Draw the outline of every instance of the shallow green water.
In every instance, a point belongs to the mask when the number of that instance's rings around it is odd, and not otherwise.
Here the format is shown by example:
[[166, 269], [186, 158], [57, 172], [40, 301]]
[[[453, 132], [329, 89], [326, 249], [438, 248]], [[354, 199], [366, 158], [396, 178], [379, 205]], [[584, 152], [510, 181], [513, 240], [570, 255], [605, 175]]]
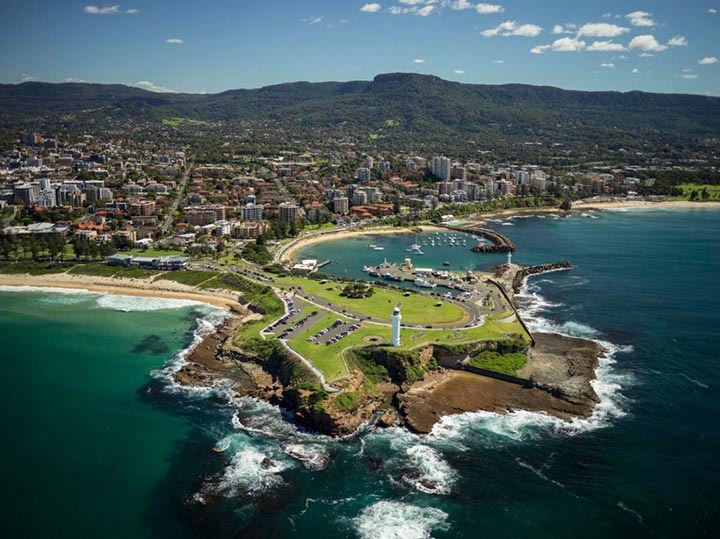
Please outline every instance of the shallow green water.
[[[0, 354], [0, 420], [4, 433], [0, 454], [4, 537], [150, 537], [156, 521], [173, 534], [179, 533], [170, 506], [156, 499], [159, 480], [167, 474], [177, 443], [190, 434], [189, 422], [152, 402], [150, 373], [187, 344], [195, 321], [190, 309], [126, 312], [98, 306], [97, 296], [36, 293], [1, 293], [0, 298], [0, 325], [3, 344]], [[141, 346], [148, 336], [154, 336], [152, 351]]]

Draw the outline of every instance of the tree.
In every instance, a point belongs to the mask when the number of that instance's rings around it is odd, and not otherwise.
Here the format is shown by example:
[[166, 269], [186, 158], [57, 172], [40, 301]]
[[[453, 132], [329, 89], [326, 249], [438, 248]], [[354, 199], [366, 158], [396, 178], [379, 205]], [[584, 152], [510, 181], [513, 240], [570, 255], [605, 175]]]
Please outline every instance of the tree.
[[565, 199], [560, 206], [560, 209], [566, 211], [568, 211], [572, 209], [572, 207], [571, 203], [569, 199]]
[[88, 241], [86, 238], [82, 238], [78, 237], [73, 240], [72, 245], [73, 250], [76, 259], [86, 255], [88, 250]]

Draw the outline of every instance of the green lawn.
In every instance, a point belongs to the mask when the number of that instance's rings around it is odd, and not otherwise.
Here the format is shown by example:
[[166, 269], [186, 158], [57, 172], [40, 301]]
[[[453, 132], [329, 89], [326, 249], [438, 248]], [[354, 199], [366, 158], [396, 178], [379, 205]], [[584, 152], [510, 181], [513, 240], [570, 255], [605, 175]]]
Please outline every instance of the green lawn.
[[145, 269], [134, 267], [127, 268], [121, 268], [113, 277], [127, 278], [131, 278], [146, 279], [157, 275], [161, 273], [161, 272], [157, 270]]
[[86, 275], [104, 277], [111, 277], [120, 271], [122, 268], [115, 266], [109, 266], [105, 264], [97, 263], [89, 263], [87, 264], [78, 264], [69, 271], [70, 274]]
[[155, 280], [169, 280], [191, 286], [197, 286], [206, 281], [215, 277], [219, 273], [212, 271], [199, 271], [191, 270], [189, 271], [179, 271], [169, 272], [160, 276]]
[[[307, 338], [330, 326], [339, 318], [347, 321], [348, 318], [330, 313], [304, 332], [288, 342], [291, 348], [303, 356], [322, 372], [329, 382], [348, 374], [342, 356], [345, 349], [366, 346], [365, 337], [374, 336], [380, 337], [384, 343], [389, 343], [391, 336], [391, 327], [376, 324], [364, 323], [358, 331], [331, 345], [308, 342]], [[482, 327], [465, 330], [431, 330], [403, 329], [401, 333], [402, 348], [409, 349], [432, 343], [443, 344], [462, 344], [486, 340], [502, 340], [514, 335], [522, 335], [529, 340], [524, 330], [519, 322], [504, 323], [488, 320]]]
[[476, 367], [490, 370], [514, 376], [517, 376], [517, 372], [525, 366], [528, 359], [526, 354], [522, 352], [507, 354], [499, 354], [498, 352], [484, 351], [477, 356], [471, 359], [471, 365]]
[[[688, 183], [677, 186], [682, 189], [685, 199], [689, 199], [692, 192], [695, 191], [698, 193], [697, 201], [720, 201], [720, 185], [708, 185], [692, 183]], [[704, 199], [701, 195], [706, 188], [710, 198]]]
[[21, 261], [17, 262], [4, 262], [0, 263], [0, 273], [9, 274], [21, 274], [38, 275], [54, 273], [62, 273], [67, 271], [72, 266], [67, 264], [63, 265], [50, 263], [42, 263], [31, 261]]
[[[340, 293], [345, 285], [341, 283], [330, 282], [323, 284], [313, 280], [293, 277], [277, 278], [277, 283], [287, 286], [299, 286], [309, 295], [325, 300], [333, 305], [360, 315], [371, 316], [378, 319], [390, 321], [393, 309], [396, 304], [401, 303], [403, 322], [409, 324], [421, 324], [425, 325], [436, 324], [459, 323], [467, 319], [467, 313], [460, 307], [452, 303], [414, 293], [406, 297], [403, 292], [374, 286], [375, 292], [370, 298], [354, 299], [342, 297]], [[435, 306], [439, 302], [441, 306]]]

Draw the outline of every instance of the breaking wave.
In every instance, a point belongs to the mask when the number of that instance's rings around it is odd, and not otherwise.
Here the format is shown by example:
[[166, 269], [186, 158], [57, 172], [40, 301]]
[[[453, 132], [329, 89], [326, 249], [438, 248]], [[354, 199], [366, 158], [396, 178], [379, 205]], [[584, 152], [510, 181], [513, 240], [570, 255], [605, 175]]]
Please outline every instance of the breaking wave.
[[438, 508], [422, 507], [401, 502], [380, 501], [364, 509], [358, 516], [353, 519], [353, 523], [359, 536], [364, 539], [428, 539], [432, 537], [431, 533], [435, 530], [447, 530], [449, 527], [447, 523], [448, 514]]
[[111, 294], [104, 294], [98, 298], [97, 302], [99, 307], [104, 308], [127, 312], [149, 311], [184, 308], [184, 307], [207, 306], [207, 304], [200, 302], [191, 300], [159, 298], [140, 296], [130, 296]]
[[403, 475], [402, 480], [420, 491], [429, 494], [449, 495], [456, 478], [456, 472], [442, 457], [436, 450], [426, 445], [417, 445], [406, 449], [407, 462], [411, 469]]
[[174, 375], [187, 363], [186, 359], [193, 349], [200, 344], [206, 335], [213, 332], [230, 314], [221, 309], [212, 307], [202, 303], [200, 311], [201, 316], [196, 319], [196, 326], [193, 332], [191, 341], [187, 347], [181, 350], [166, 362], [162, 367], [151, 372], [152, 377], [163, 382], [165, 390], [171, 393], [180, 393], [206, 395], [219, 391], [227, 393], [232, 382], [229, 380], [219, 381], [217, 387], [212, 388], [204, 387], [194, 387], [182, 385], [176, 382]]
[[280, 473], [290, 467], [288, 463], [284, 462], [276, 456], [267, 454], [254, 447], [247, 447], [235, 453], [217, 484], [217, 490], [228, 496], [253, 496], [283, 485], [284, 481]]
[[576, 417], [566, 421], [544, 413], [518, 410], [504, 414], [482, 411], [442, 417], [432, 430], [428, 439], [460, 441], [468, 437], [492, 434], [497, 438], [516, 441], [538, 438], [544, 432], [566, 435], [575, 435], [609, 426], [613, 420], [627, 416], [624, 406], [628, 400], [621, 393], [623, 386], [633, 382], [630, 374], [615, 372], [616, 354], [633, 352], [632, 346], [615, 344], [601, 339], [598, 331], [587, 324], [573, 321], [557, 323], [538, 315], [561, 305], [550, 302], [540, 294], [537, 282], [528, 284], [527, 279], [517, 297], [521, 303], [520, 313], [529, 329], [534, 332], [546, 332], [592, 340], [603, 347], [604, 353], [600, 356], [595, 380], [590, 382], [600, 400], [589, 417]]

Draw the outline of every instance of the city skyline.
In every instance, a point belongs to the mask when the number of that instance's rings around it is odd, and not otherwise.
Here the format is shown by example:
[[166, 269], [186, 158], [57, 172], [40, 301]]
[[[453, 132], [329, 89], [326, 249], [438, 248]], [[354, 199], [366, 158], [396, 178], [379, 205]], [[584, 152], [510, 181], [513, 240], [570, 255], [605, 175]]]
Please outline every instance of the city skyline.
[[331, 1], [294, 2], [276, 1], [239, 3], [222, 0], [206, 4], [188, 0], [103, 4], [71, 3], [54, 0], [34, 0], [3, 5], [0, 38], [3, 50], [13, 52], [0, 59], [0, 82], [19, 83], [27, 81], [121, 83], [161, 92], [213, 93], [235, 88], [253, 88], [289, 81], [368, 80], [384, 72], [419, 72], [461, 82], [480, 84], [526, 83], [582, 90], [630, 90], [720, 95], [720, 70], [718, 36], [720, 1], [689, 1], [680, 6], [668, 0], [653, 2], [589, 2], [578, 5], [572, 2], [506, 1], [479, 3], [463, 0], [397, 0], [393, 2]]

